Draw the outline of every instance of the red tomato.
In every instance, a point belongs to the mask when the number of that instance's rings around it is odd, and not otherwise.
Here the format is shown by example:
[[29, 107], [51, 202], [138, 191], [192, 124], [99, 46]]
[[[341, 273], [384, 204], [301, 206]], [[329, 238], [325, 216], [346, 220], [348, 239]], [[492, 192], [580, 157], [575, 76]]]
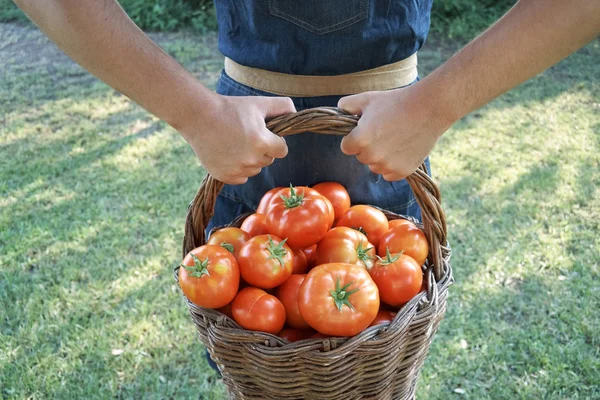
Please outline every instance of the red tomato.
[[405, 219], [399, 218], [400, 219], [395, 219], [388, 222], [389, 224], [389, 228], [390, 230], [397, 226], [408, 224], [412, 225], [416, 227], [416, 225], [410, 221]]
[[335, 221], [335, 211], [332, 204], [330, 200], [323, 196], [323, 200], [326, 202], [329, 212], [329, 216], [327, 222], [330, 229], [333, 225]]
[[310, 328], [300, 313], [298, 306], [298, 292], [301, 285], [304, 281], [307, 275], [295, 274], [289, 277], [277, 290], [276, 297], [281, 301], [285, 308], [286, 312], [286, 322], [290, 327], [300, 329], [306, 329]]
[[237, 258], [239, 250], [244, 243], [250, 239], [250, 235], [244, 231], [239, 228], [233, 227], [227, 227], [218, 230], [212, 234], [206, 244], [218, 245], [224, 248], [233, 254]]
[[261, 199], [257, 209], [256, 213], [262, 214], [266, 214], [267, 211], [270, 203], [274, 195], [283, 188], [281, 187], [277, 187], [272, 189], [265, 193]]
[[293, 269], [293, 274], [306, 274], [308, 270], [308, 262], [307, 257], [303, 250], [293, 249], [294, 258]]
[[234, 319], [233, 318], [233, 317], [231, 309], [231, 303], [229, 303], [223, 307], [219, 308], [218, 310], [230, 318]]
[[337, 220], [350, 208], [351, 202], [350, 197], [348, 193], [344, 187], [340, 184], [336, 182], [323, 182], [312, 187], [316, 190], [321, 194], [330, 200], [334, 209], [335, 220]]
[[376, 254], [374, 246], [370, 243], [365, 235], [358, 231], [344, 226], [331, 229], [317, 245], [315, 261], [317, 265], [335, 262], [352, 264], [367, 268], [371, 268], [374, 264]]
[[420, 292], [422, 284], [423, 276], [420, 265], [412, 258], [403, 254], [392, 255], [388, 252], [385, 259], [380, 259], [369, 272], [379, 289], [381, 301], [391, 306], [399, 306], [407, 302]]
[[293, 252], [285, 242], [278, 237], [273, 235], [260, 235], [252, 238], [241, 247], [238, 256], [238, 261], [242, 279], [251, 285], [264, 289], [269, 289], [278, 286], [286, 281], [292, 273], [293, 269]]
[[267, 215], [267, 225], [270, 233], [288, 239], [288, 245], [295, 248], [305, 248], [317, 243], [331, 227], [331, 215], [328, 201], [315, 190], [307, 187], [290, 188], [280, 190], [274, 197]]
[[311, 330], [302, 330], [289, 328], [285, 328], [280, 332], [278, 336], [290, 342], [293, 342], [309, 338], [315, 333]]
[[380, 238], [384, 234], [389, 230], [389, 223], [383, 212], [373, 207], [365, 205], [357, 205], [351, 207], [340, 219], [335, 226], [346, 226], [358, 230], [366, 235], [370, 243], [377, 246]]
[[403, 224], [387, 231], [381, 238], [378, 247], [378, 255], [382, 257], [386, 256], [386, 252], [388, 248], [390, 253], [395, 254], [403, 252], [403, 254], [410, 256], [420, 265], [424, 263], [427, 257], [429, 248], [427, 240], [423, 232], [413, 224]]
[[276, 334], [282, 330], [285, 322], [285, 309], [280, 301], [274, 296], [267, 293], [263, 290], [251, 286], [240, 291], [234, 299], [231, 307], [234, 320], [244, 328], [250, 330], [266, 332]]
[[238, 291], [240, 276], [238, 264], [234, 256], [222, 247], [213, 245], [203, 245], [191, 251], [184, 259], [179, 269], [179, 284], [186, 297], [196, 305], [206, 308], [220, 308], [232, 301]]
[[266, 215], [262, 214], [255, 213], [248, 216], [243, 222], [241, 226], [241, 230], [245, 231], [252, 237], [260, 235], [267, 234], [268, 232], [266, 221]]
[[374, 326], [383, 324], [387, 324], [393, 321], [397, 313], [395, 312], [384, 310], [380, 310], [377, 315], [375, 319], [373, 321], [369, 326]]
[[311, 336], [311, 338], [327, 338], [331, 337], [331, 336], [323, 334], [319, 332], [317, 332], [317, 333]]
[[301, 315], [311, 327], [324, 334], [334, 336], [352, 336], [367, 328], [376, 316], [380, 306], [379, 293], [377, 287], [369, 275], [365, 268], [343, 263], [331, 263], [317, 266], [309, 272], [299, 290], [298, 303]]
[[307, 261], [308, 270], [312, 269], [316, 264], [315, 263], [316, 251], [317, 245], [314, 245], [307, 248], [303, 249], [304, 254], [306, 255]]

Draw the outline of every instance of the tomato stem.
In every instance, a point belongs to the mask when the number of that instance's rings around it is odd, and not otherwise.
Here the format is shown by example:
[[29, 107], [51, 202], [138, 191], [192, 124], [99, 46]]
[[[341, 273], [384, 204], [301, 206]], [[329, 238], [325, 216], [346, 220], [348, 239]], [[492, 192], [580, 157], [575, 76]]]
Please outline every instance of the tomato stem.
[[404, 250], [401, 251], [401, 252], [394, 255], [391, 255], [389, 248], [389, 247], [386, 246], [386, 258], [382, 258], [378, 256], [377, 257], [381, 264], [381, 265], [385, 266], [393, 263], [397, 261], [399, 258], [404, 252]]
[[346, 289], [354, 283], [352, 281], [340, 288], [340, 279], [338, 275], [336, 282], [336, 288], [330, 292], [330, 294], [334, 300], [336, 306], [341, 313], [344, 305], [348, 306], [352, 310], [356, 310], [350, 302], [349, 298], [352, 294], [360, 290], [360, 287], [354, 289], [349, 291]]
[[267, 249], [270, 255], [267, 259], [275, 259], [279, 261], [281, 268], [284, 268], [284, 263], [283, 258], [288, 253], [283, 247], [287, 240], [287, 238], [282, 241], [278, 244], [276, 246], [270, 235], [268, 235], [269, 240], [269, 244]]
[[351, 228], [365, 235], [367, 235], [367, 232], [363, 229], [364, 228], [360, 226], [358, 227], [353, 227]]
[[189, 266], [182, 263], [180, 266], [190, 273], [190, 276], [200, 278], [204, 275], [211, 276], [208, 270], [209, 262], [208, 256], [205, 260], [200, 260], [195, 254], [191, 253], [190, 254], [194, 262], [194, 266]]
[[301, 206], [303, 203], [304, 193], [300, 194], [300, 195], [296, 193], [295, 188], [290, 183], [290, 195], [289, 197], [283, 196], [285, 195], [280, 194], [280, 198], [283, 200], [284, 204], [287, 209], [295, 208]]
[[234, 251], [234, 246], [231, 244], [227, 242], [223, 242], [219, 244], [221, 245], [220, 246], [224, 248], [230, 252], [231, 253], [235, 252]]
[[369, 266], [366, 262], [373, 260], [373, 257], [368, 255], [368, 252], [372, 250], [374, 248], [372, 247], [364, 248], [363, 245], [363, 241], [361, 240], [358, 245], [356, 249], [357, 253], [357, 258], [364, 264], [365, 268], [369, 268]]

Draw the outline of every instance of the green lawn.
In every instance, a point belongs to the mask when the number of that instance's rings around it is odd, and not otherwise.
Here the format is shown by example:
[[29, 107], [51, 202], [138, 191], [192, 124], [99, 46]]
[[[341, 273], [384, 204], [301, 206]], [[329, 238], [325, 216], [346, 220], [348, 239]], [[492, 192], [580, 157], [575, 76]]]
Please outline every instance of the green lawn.
[[[0, 399], [183, 398], [224, 399], [223, 387], [207, 366], [186, 308], [172, 278], [172, 267], [178, 262], [186, 209], [204, 174], [189, 147], [176, 132], [74, 65], [34, 28], [0, 23]], [[435, 340], [418, 385], [420, 399], [600, 399], [600, 192], [600, 44], [596, 41], [555, 67], [458, 123], [444, 136], [432, 155], [432, 169], [441, 186], [448, 218], [456, 283], [451, 289], [448, 313]], [[154, 35], [155, 39], [212, 88], [221, 64], [213, 36], [201, 38], [183, 34]], [[422, 54], [423, 71], [429, 71], [446, 58], [457, 44], [431, 44]]]

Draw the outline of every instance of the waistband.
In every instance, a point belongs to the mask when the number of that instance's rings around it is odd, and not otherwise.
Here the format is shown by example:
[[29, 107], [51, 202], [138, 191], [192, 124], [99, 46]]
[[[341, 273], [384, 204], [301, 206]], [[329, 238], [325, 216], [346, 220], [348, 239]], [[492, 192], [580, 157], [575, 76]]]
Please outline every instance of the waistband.
[[240, 83], [253, 88], [278, 95], [293, 97], [310, 97], [334, 95], [347, 95], [373, 91], [388, 90], [408, 85], [416, 80], [418, 75], [417, 66], [417, 54], [415, 53], [406, 59], [376, 68], [348, 74], [328, 76], [292, 75], [244, 66], [237, 63], [229, 58], [225, 58], [225, 71], [231, 78]]

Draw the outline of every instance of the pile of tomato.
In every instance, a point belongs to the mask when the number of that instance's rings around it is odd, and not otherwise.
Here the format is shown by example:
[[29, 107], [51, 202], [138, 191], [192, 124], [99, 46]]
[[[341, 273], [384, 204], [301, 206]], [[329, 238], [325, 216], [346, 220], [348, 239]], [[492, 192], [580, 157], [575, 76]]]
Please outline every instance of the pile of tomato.
[[381, 210], [367, 205], [351, 205], [350, 196], [343, 186], [334, 182], [325, 182], [311, 187], [274, 188], [263, 196], [256, 213], [246, 218], [240, 228], [226, 227], [214, 232], [206, 244], [191, 251], [184, 259], [179, 270], [179, 280], [182, 290], [189, 300], [200, 307], [218, 309], [233, 319], [245, 329], [276, 334], [290, 342], [310, 337], [353, 336], [370, 326], [392, 321], [398, 309], [424, 289], [422, 266], [428, 254], [428, 243], [422, 231], [410, 221], [399, 219], [389, 221]]

